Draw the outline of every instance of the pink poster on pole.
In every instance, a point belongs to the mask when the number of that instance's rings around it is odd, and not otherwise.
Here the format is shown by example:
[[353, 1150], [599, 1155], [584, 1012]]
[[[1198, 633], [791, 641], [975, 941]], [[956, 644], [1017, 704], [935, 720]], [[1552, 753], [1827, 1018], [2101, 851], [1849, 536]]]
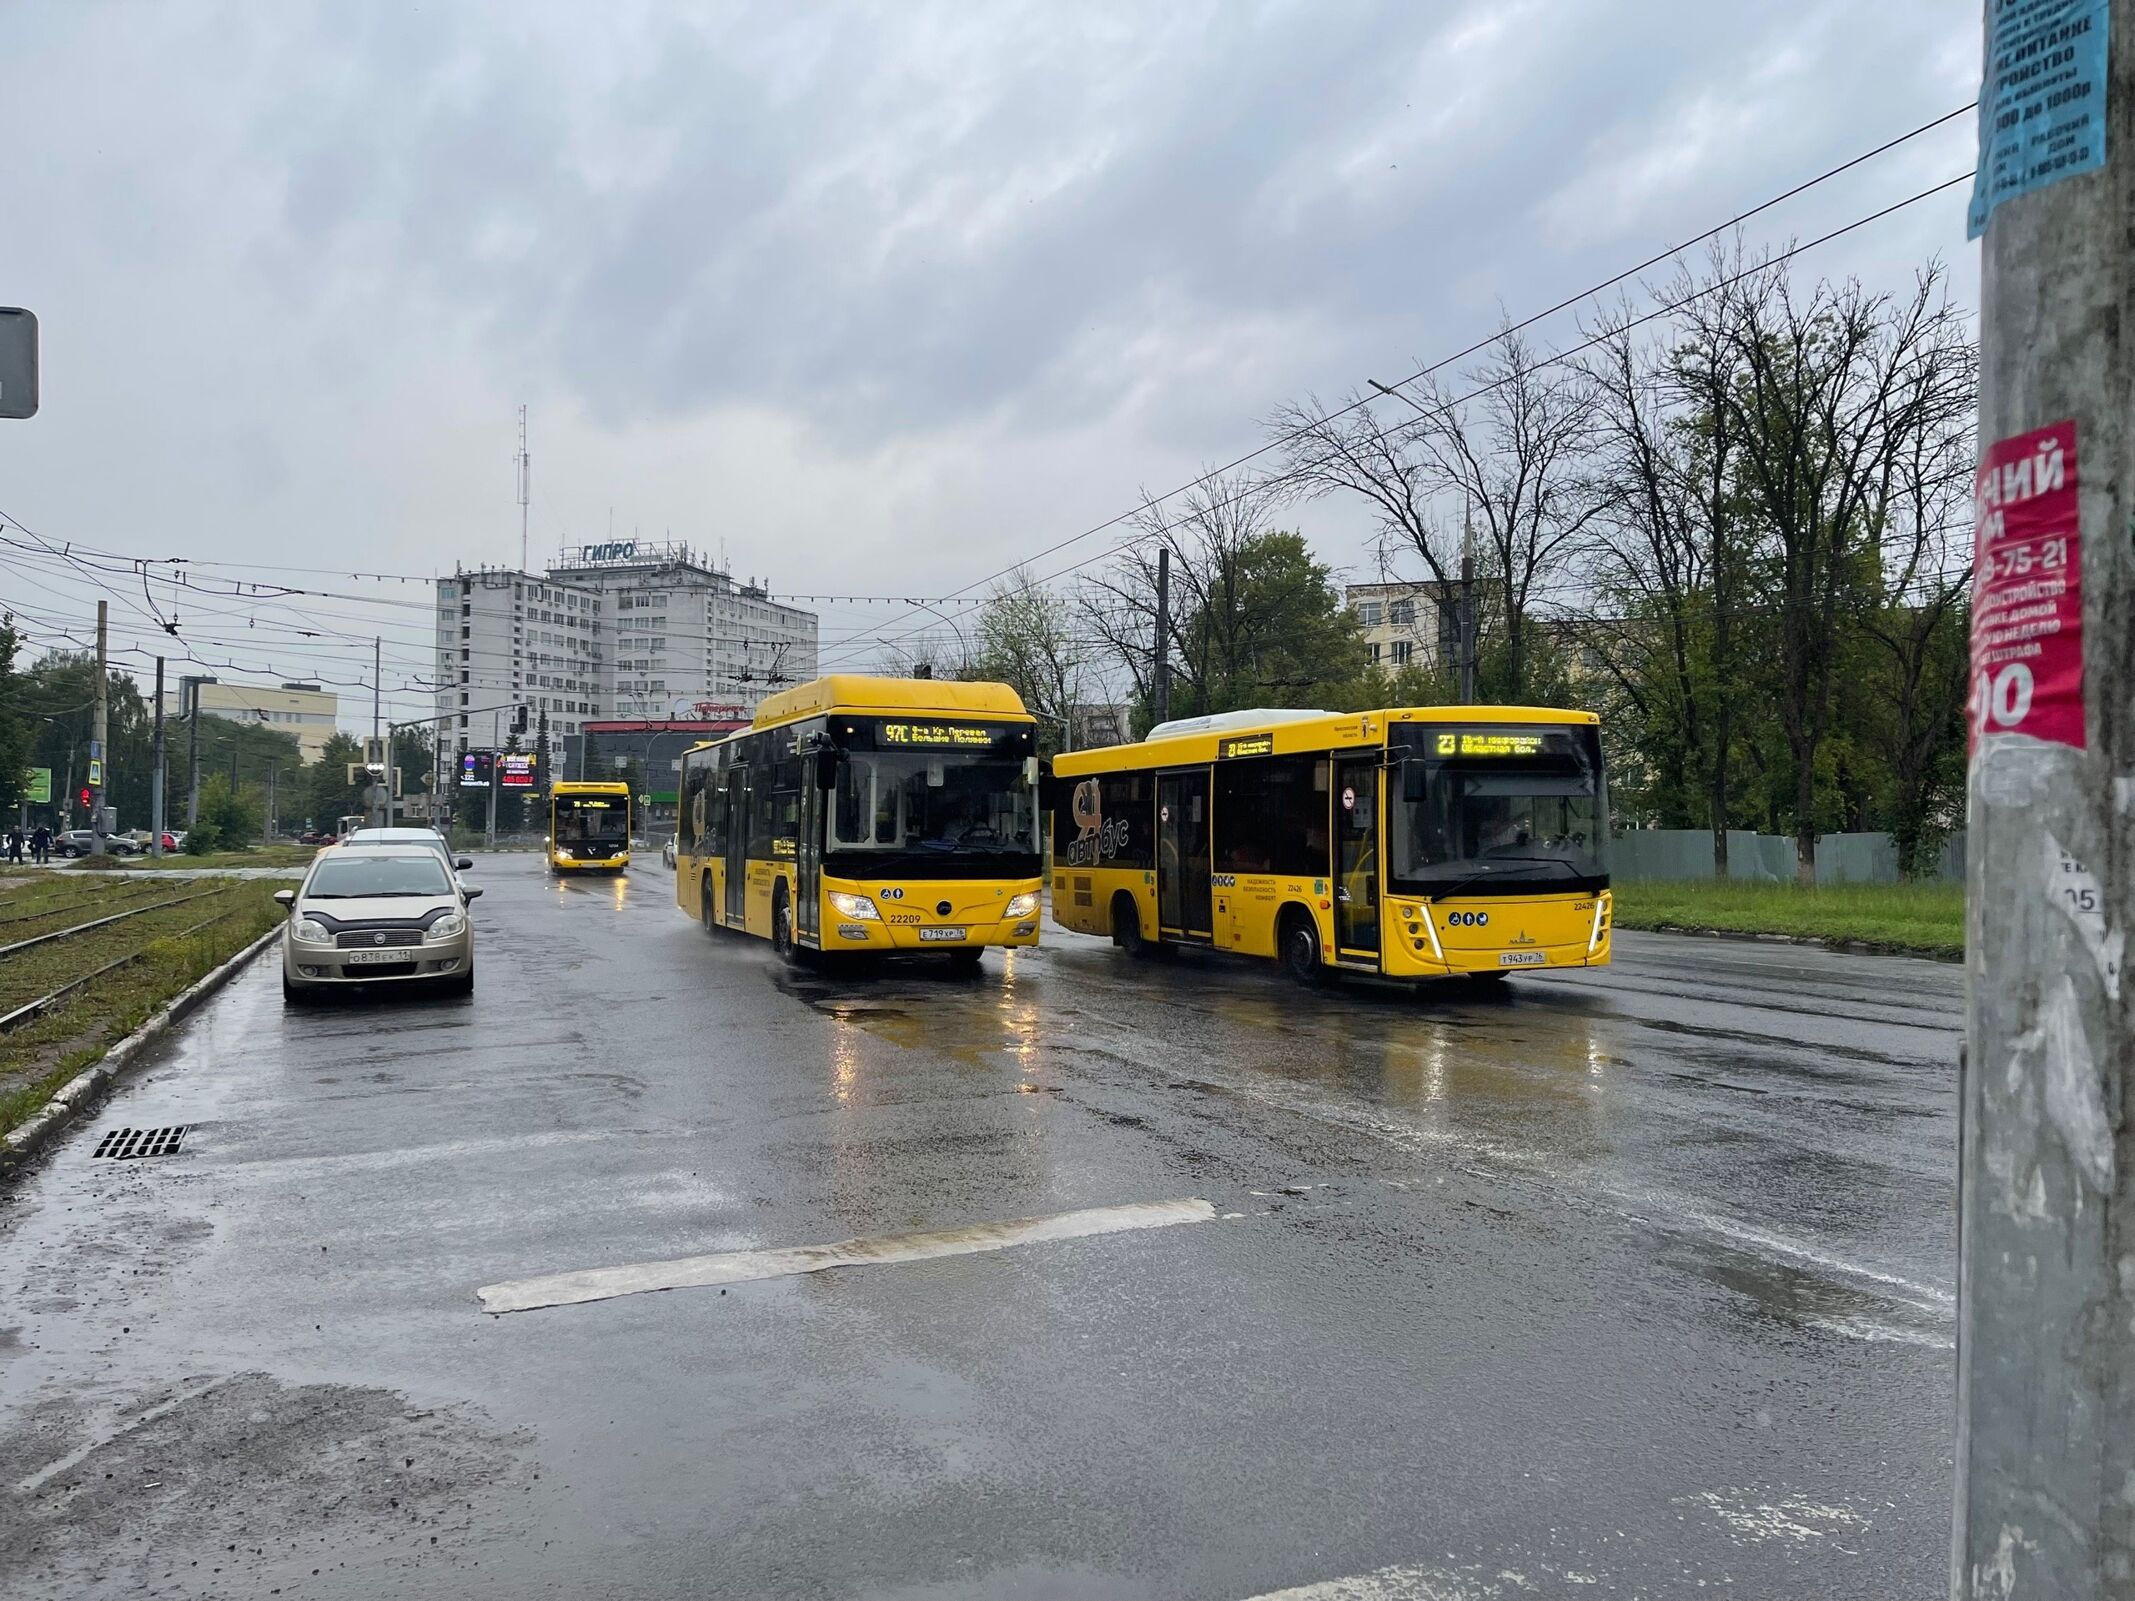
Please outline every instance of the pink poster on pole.
[[2018, 734], [2079, 748], [2085, 747], [2076, 424], [2069, 420], [1993, 443], [1985, 452], [1975, 477], [1975, 537], [1971, 660], [1970, 747], [1983, 735]]

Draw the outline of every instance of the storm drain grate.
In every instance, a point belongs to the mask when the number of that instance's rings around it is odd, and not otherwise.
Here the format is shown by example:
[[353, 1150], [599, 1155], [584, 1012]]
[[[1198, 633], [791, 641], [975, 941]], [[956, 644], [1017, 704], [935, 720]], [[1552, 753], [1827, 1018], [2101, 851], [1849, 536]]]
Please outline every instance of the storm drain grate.
[[188, 1130], [187, 1124], [151, 1129], [120, 1128], [105, 1132], [93, 1154], [93, 1158], [124, 1160], [159, 1156], [179, 1152], [181, 1140]]

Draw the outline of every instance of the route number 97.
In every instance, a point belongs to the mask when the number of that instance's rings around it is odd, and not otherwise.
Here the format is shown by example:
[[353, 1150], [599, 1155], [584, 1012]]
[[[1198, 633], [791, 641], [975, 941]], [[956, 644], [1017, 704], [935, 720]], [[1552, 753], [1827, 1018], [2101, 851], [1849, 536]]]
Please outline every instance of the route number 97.
[[2034, 678], [2029, 666], [2021, 662], [2010, 662], [1991, 674], [1983, 670], [1976, 678], [1971, 708], [1975, 727], [1981, 732], [2014, 730], [2020, 728], [2031, 710], [2034, 694]]

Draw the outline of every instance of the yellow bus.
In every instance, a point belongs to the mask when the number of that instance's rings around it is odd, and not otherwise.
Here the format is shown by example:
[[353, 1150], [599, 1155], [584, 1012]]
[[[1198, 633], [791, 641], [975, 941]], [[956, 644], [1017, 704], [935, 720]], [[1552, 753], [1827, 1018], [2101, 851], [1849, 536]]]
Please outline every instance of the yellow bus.
[[691, 749], [683, 758], [676, 838], [677, 904], [709, 929], [735, 929], [769, 939], [789, 962], [818, 953], [937, 951], [974, 966], [986, 946], [1030, 946], [1039, 939], [1041, 872], [1035, 723], [1012, 688], [999, 684], [833, 674], [765, 698], [748, 729]]
[[553, 872], [596, 871], [622, 872], [628, 867], [631, 826], [631, 793], [627, 783], [566, 781], [551, 786], [547, 854], [549, 867]]
[[1541, 707], [1392, 708], [1351, 714], [1298, 711], [1245, 711], [1160, 724], [1143, 742], [1054, 758], [1053, 918], [1065, 928], [1109, 937], [1132, 954], [1157, 945], [1199, 945], [1278, 959], [1292, 976], [1308, 984], [1345, 970], [1409, 979], [1452, 976], [1491, 981], [1525, 969], [1606, 965], [1611, 949], [1611, 899], [1602, 855], [1608, 807], [1596, 715]]

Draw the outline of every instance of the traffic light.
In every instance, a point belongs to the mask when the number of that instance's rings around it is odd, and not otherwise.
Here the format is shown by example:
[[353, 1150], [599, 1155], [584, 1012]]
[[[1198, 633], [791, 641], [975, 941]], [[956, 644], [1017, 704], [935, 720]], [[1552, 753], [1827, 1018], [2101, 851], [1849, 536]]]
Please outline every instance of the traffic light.
[[529, 729], [529, 709], [523, 705], [516, 708], [513, 732], [523, 734]]
[[79, 804], [84, 807], [90, 806], [92, 802], [92, 790], [87, 786], [83, 786], [79, 792]]

